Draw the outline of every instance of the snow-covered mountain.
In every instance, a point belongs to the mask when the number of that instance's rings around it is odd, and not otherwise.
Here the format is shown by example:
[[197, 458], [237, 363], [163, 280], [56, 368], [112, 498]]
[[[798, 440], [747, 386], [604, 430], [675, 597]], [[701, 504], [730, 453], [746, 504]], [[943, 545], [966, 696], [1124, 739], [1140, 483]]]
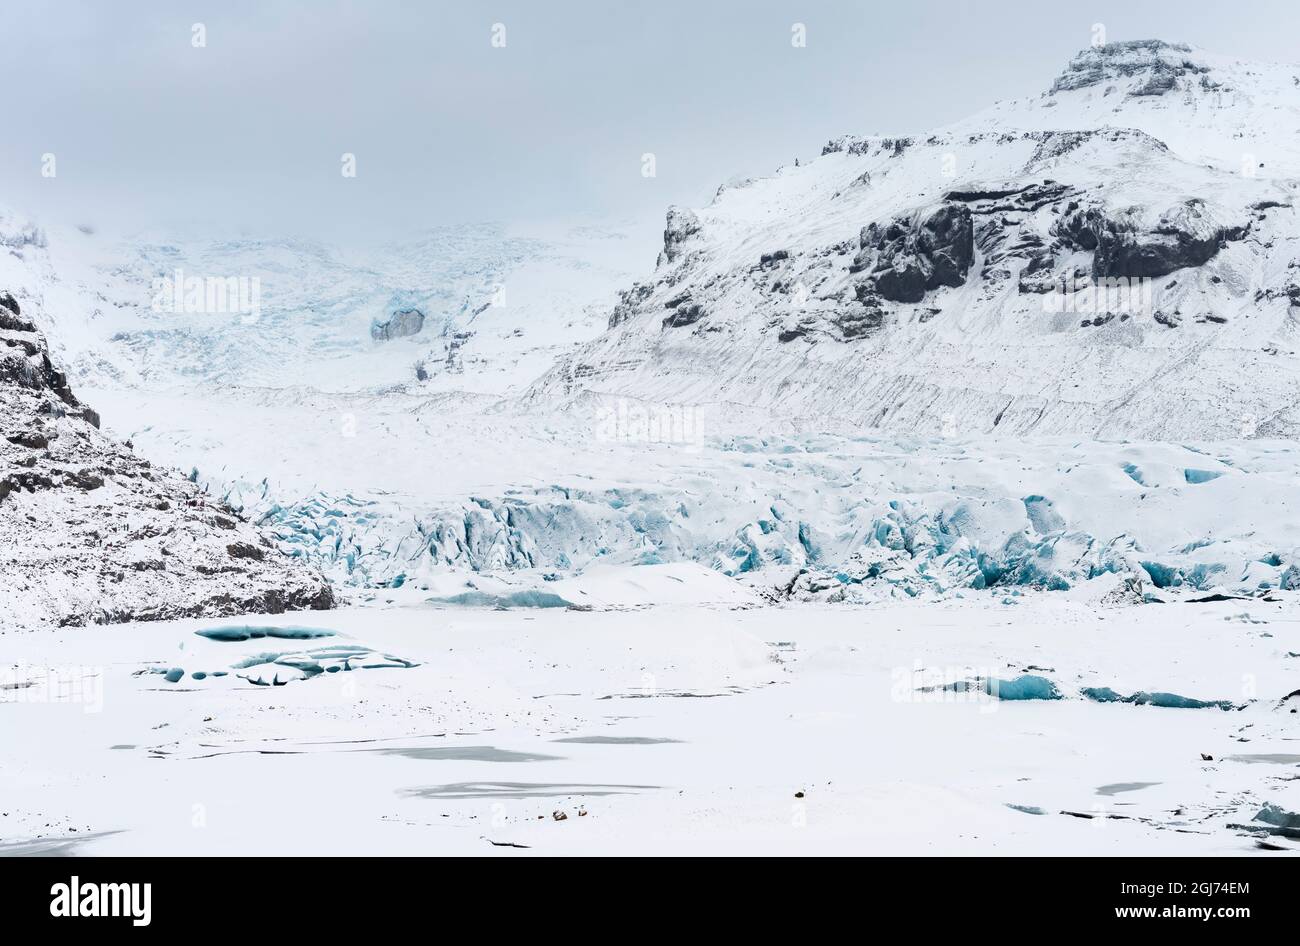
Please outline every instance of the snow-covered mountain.
[[[629, 289], [640, 241], [612, 227], [449, 227], [380, 248], [343, 250], [300, 240], [113, 240], [83, 229], [48, 233], [12, 216], [0, 225], [0, 270], [115, 434], [151, 460], [189, 471], [193, 482], [273, 533], [280, 547], [349, 586], [436, 590], [451, 582], [536, 584], [600, 564], [697, 563], [787, 597], [906, 596], [1018, 585], [1140, 596], [1221, 590], [1259, 595], [1300, 585], [1300, 524], [1288, 502], [1300, 461], [1284, 440], [1300, 428], [1299, 238], [1295, 209], [1300, 86], [1291, 68], [1250, 66], [1164, 43], [1143, 41], [1085, 50], [1040, 97], [1004, 104], [925, 137], [835, 139], [815, 161], [721, 191], [707, 209], [670, 209], [658, 267]], [[220, 312], [185, 311], [184, 300], [154, 288], [175, 273], [255, 279], [259, 292]], [[1093, 443], [1141, 438], [1178, 443]]]
[[44, 337], [22, 313], [20, 304], [8, 292], [0, 294], [0, 581], [0, 630], [54, 624], [74, 625], [333, 607], [335, 594], [320, 574], [279, 552], [264, 534], [174, 470], [156, 465], [99, 431], [99, 415], [78, 399], [51, 360]]
[[1142, 40], [1082, 51], [1041, 96], [1003, 104], [925, 136], [838, 138], [816, 160], [720, 191], [707, 208], [670, 208], [656, 273], [624, 291], [605, 334], [561, 359], [531, 390], [540, 399], [587, 390], [662, 402], [729, 402], [766, 407], [815, 429], [844, 424], [896, 431], [1171, 439], [1295, 435], [1300, 428], [1300, 227], [1294, 204], [1300, 175], [1300, 68], [1232, 62], [1185, 46]]

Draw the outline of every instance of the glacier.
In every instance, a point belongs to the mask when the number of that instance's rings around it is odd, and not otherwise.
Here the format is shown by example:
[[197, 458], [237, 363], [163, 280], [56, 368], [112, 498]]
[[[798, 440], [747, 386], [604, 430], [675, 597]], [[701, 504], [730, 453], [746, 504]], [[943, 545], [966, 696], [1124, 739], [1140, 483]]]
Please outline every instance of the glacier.
[[[198, 459], [197, 482], [272, 533], [284, 550], [326, 570], [337, 582], [358, 587], [426, 586], [442, 571], [512, 575], [538, 583], [548, 573], [576, 573], [598, 562], [627, 565], [694, 562], [794, 597], [869, 598], [877, 594], [915, 596], [1023, 586], [1064, 591], [1104, 584], [1136, 601], [1215, 590], [1262, 597], [1289, 587], [1285, 577], [1300, 561], [1300, 521], [1290, 499], [1300, 468], [1300, 454], [1290, 442], [1262, 440], [1195, 444], [1083, 443], [1051, 438], [1031, 442], [795, 433], [755, 438], [740, 418], [729, 436], [719, 409], [717, 434], [692, 444], [605, 443], [593, 435], [596, 414], [547, 415], [543, 434], [536, 414], [484, 409], [472, 440], [435, 405], [405, 400], [376, 416], [355, 459], [336, 458], [334, 481], [296, 473], [271, 483], [251, 464], [243, 477], [220, 451], [206, 464], [191, 439], [214, 434], [215, 416], [168, 440], [149, 430], [131, 434], [156, 454]], [[254, 457], [262, 447], [329, 436], [299, 416], [239, 412], [241, 435]], [[336, 492], [374, 450], [392, 464], [370, 492]], [[428, 481], [419, 454], [428, 439], [456, 445], [456, 467]], [[514, 469], [495, 452], [496, 442], [514, 442], [523, 461]], [[1192, 482], [1184, 472], [1213, 462], [1217, 476]], [[491, 466], [495, 490], [482, 489], [481, 471]]]

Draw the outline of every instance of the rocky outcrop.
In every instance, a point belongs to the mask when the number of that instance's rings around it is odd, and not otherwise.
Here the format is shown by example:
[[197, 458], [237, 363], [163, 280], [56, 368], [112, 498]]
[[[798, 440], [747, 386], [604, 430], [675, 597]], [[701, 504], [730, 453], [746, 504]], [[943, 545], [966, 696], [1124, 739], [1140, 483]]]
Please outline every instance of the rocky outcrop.
[[319, 573], [276, 551], [261, 533], [176, 471], [156, 467], [98, 429], [99, 417], [74, 396], [64, 375], [52, 365], [46, 342], [10, 296], [0, 294], [0, 584], [0, 629], [6, 629], [329, 608], [334, 605], [334, 592]]
[[8, 292], [0, 294], [0, 384], [10, 384], [34, 390], [47, 390], [57, 397], [66, 413], [86, 420], [97, 428], [100, 422], [98, 414], [78, 401], [69, 389], [65, 375], [54, 368], [42, 339], [37, 333], [34, 325], [21, 317], [19, 302]]
[[394, 311], [386, 321], [373, 323], [371, 327], [372, 338], [379, 341], [384, 341], [417, 334], [422, 330], [425, 320], [425, 314], [418, 308], [406, 308]]
[[654, 291], [654, 285], [640, 282], [634, 284], [630, 288], [620, 291], [618, 304], [614, 307], [609, 318], [608, 327], [613, 328], [628, 320], [638, 309], [639, 305], [647, 299]]
[[890, 301], [912, 303], [919, 302], [927, 292], [943, 286], [955, 287], [963, 284], [974, 257], [973, 229], [970, 209], [962, 203], [945, 202], [936, 207], [922, 210], [884, 225], [872, 224], [862, 229], [859, 239], [860, 249], [851, 269], [868, 272], [868, 283], [880, 297]]
[[1247, 226], [1224, 226], [1216, 224], [1207, 213], [1204, 202], [1198, 199], [1191, 199], [1163, 213], [1153, 225], [1146, 225], [1135, 215], [1111, 216], [1096, 208], [1075, 210], [1060, 221], [1055, 233], [1065, 245], [1093, 252], [1093, 275], [1098, 277], [1153, 278], [1167, 275], [1179, 269], [1200, 266], [1212, 259], [1227, 242], [1245, 237]]
[[703, 306], [692, 300], [691, 292], [683, 292], [671, 299], [665, 304], [670, 313], [662, 321], [662, 328], [676, 328], [691, 325], [699, 321], [705, 316], [706, 312]]
[[674, 206], [668, 209], [664, 237], [664, 247], [659, 259], [659, 265], [675, 263], [684, 253], [683, 245], [701, 232], [701, 225], [698, 216], [691, 210]]
[[1138, 40], [1097, 45], [1084, 50], [1073, 59], [1051, 88], [1052, 93], [1075, 90], [1127, 80], [1131, 83], [1126, 93], [1133, 97], [1162, 95], [1176, 88], [1180, 77], [1190, 76], [1198, 80], [1208, 69], [1192, 60], [1190, 47], [1156, 40]]

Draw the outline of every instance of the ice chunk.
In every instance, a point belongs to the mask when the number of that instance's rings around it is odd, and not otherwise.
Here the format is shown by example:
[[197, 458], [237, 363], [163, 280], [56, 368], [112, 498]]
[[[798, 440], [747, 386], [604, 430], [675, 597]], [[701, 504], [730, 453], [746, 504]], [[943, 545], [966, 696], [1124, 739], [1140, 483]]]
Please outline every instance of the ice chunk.
[[1011, 680], [992, 678], [985, 680], [986, 692], [1002, 700], [1060, 700], [1062, 696], [1055, 684], [1047, 678], [1033, 674], [1023, 674]]
[[407, 669], [418, 666], [415, 662], [389, 654], [373, 651], [364, 646], [339, 644], [315, 649], [307, 652], [265, 653], [250, 656], [233, 664], [233, 669], [247, 671], [238, 676], [255, 685], [281, 686], [295, 680], [307, 680], [323, 674], [362, 669], [400, 668]]
[[1090, 700], [1103, 703], [1120, 702], [1141, 705], [1150, 705], [1168, 708], [1218, 708], [1226, 711], [1237, 708], [1232, 702], [1224, 700], [1201, 700], [1172, 693], [1156, 691], [1137, 691], [1125, 697], [1109, 687], [1089, 687], [1081, 690], [1081, 695]]
[[557, 608], [574, 607], [573, 603], [553, 593], [533, 590], [522, 590], [501, 594], [495, 594], [479, 591], [469, 591], [445, 597], [434, 597], [426, 599], [429, 603], [473, 607], [504, 608]]
[[256, 639], [268, 638], [291, 640], [307, 640], [333, 636], [335, 632], [331, 630], [296, 626], [277, 627], [265, 626], [236, 626], [232, 625], [199, 630], [195, 632], [198, 636], [221, 642], [240, 642]]
[[1292, 838], [1300, 839], [1300, 815], [1282, 808], [1272, 803], [1266, 803], [1253, 820], [1268, 826], [1266, 830], [1270, 833]]
[[1011, 680], [981, 677], [970, 680], [960, 680], [937, 687], [923, 687], [921, 691], [932, 691], [936, 689], [959, 693], [982, 692], [997, 699], [1010, 701], [1033, 700], [1058, 700], [1063, 697], [1055, 684], [1047, 678], [1032, 674], [1024, 674]]
[[1032, 815], [1044, 815], [1047, 813], [1043, 808], [1036, 806], [1023, 805], [1011, 803], [1006, 803], [1006, 807], [1019, 812]]

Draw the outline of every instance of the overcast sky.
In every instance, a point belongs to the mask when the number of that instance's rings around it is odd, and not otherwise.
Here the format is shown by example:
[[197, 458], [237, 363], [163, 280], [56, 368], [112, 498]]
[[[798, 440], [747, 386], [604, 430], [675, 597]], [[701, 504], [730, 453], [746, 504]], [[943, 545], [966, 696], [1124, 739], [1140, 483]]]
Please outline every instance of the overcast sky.
[[[5, 47], [0, 203], [47, 222], [89, 223], [116, 230], [194, 224], [220, 231], [316, 233], [328, 237], [385, 235], [424, 225], [588, 214], [659, 219], [668, 203], [703, 204], [726, 179], [762, 174], [797, 157], [814, 157], [828, 138], [845, 133], [908, 133], [955, 120], [998, 99], [1040, 92], [1102, 22], [1111, 41], [1159, 36], [1246, 58], [1294, 62], [1300, 15], [1295, 0], [1224, 4], [1173, 2], [964, 2], [809, 0], [598, 0], [301, 2], [70, 2], [6, 3], [0, 21]], [[41, 177], [42, 154], [55, 154], [57, 177]], [[641, 156], [655, 153], [657, 176], [642, 177]], [[790, 44], [794, 23], [806, 24], [806, 48]], [[356, 178], [341, 175], [342, 154], [356, 155]], [[491, 45], [495, 23], [505, 25], [505, 47]], [[193, 46], [195, 23], [206, 27], [206, 47]]]

